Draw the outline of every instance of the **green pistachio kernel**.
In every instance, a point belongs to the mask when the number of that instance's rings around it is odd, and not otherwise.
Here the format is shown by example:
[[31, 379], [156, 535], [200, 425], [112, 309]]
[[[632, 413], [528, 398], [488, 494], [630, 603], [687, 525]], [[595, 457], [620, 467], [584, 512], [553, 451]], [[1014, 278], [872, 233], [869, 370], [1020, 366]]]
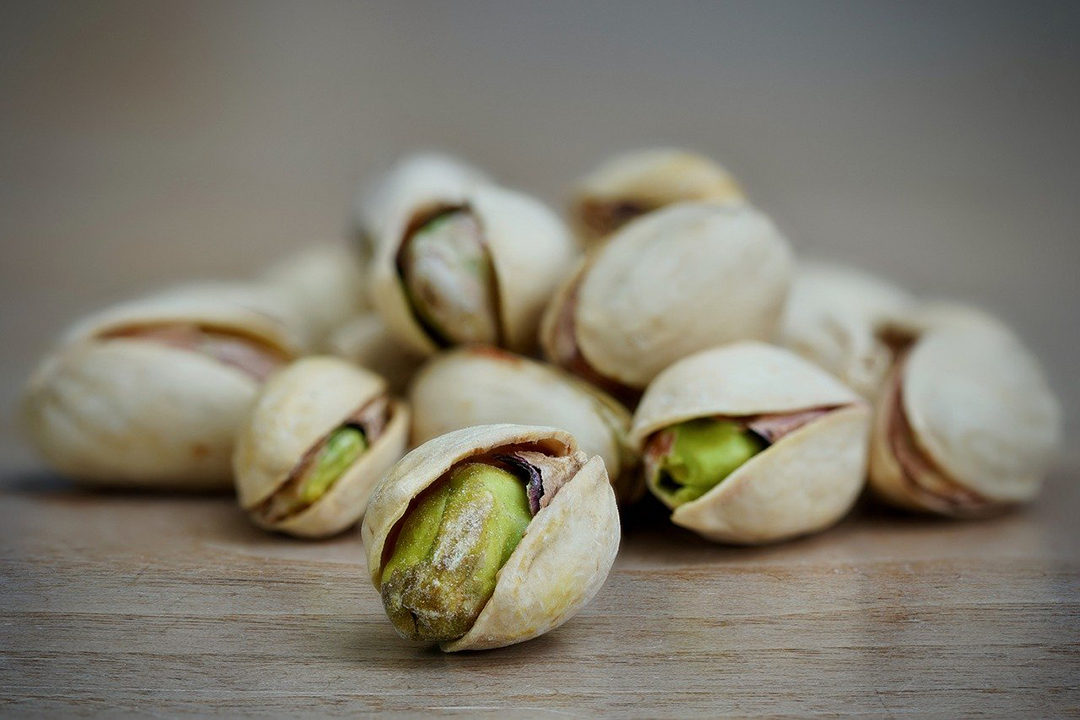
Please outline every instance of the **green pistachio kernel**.
[[686, 421], [664, 431], [673, 435], [669, 449], [659, 460], [654, 490], [671, 505], [676, 506], [695, 500], [717, 485], [742, 464], [766, 447], [766, 443], [756, 435], [747, 431], [739, 424], [732, 421], [705, 418]]
[[334, 483], [367, 449], [368, 445], [363, 431], [354, 427], [342, 427], [331, 434], [321, 448], [302, 481], [297, 494], [301, 503], [310, 505], [324, 495]]
[[381, 594], [388, 614], [398, 632], [408, 639], [432, 642], [447, 642], [461, 637], [470, 629], [494, 590], [498, 572], [519, 543], [531, 518], [525, 486], [516, 476], [497, 467], [481, 463], [469, 463], [456, 468], [447, 480], [424, 495], [404, 520], [391, 556], [381, 572]]
[[401, 261], [402, 277], [412, 310], [438, 342], [445, 345], [472, 343], [497, 344], [499, 340], [493, 266], [475, 217], [467, 210], [455, 210], [436, 216], [414, 232], [404, 246]]

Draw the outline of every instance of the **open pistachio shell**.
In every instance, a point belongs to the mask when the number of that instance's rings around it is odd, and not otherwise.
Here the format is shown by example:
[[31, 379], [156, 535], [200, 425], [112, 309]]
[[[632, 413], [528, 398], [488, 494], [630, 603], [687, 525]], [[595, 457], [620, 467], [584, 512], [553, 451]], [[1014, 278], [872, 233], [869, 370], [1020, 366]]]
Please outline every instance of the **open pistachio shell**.
[[754, 342], [744, 342], [702, 352], [679, 361], [660, 374], [647, 389], [635, 414], [630, 438], [643, 450], [655, 433], [689, 420], [715, 417], [741, 419], [769, 416], [809, 417], [756, 453], [699, 498], [674, 507], [671, 521], [714, 541], [747, 544], [770, 542], [818, 531], [836, 523], [852, 507], [863, 485], [871, 410], [864, 400], [829, 374], [786, 350]]
[[498, 345], [524, 353], [532, 348], [544, 305], [573, 262], [576, 247], [565, 227], [551, 211], [532, 198], [496, 186], [474, 186], [437, 198], [429, 198], [398, 213], [396, 220], [378, 239], [378, 247], [371, 271], [375, 305], [389, 329], [403, 343], [420, 353], [430, 354], [445, 343], [427, 328], [412, 304], [402, 277], [401, 248], [416, 230], [441, 212], [456, 209], [469, 214], [474, 220], [493, 271], [494, 317]]
[[374, 250], [370, 245], [383, 235], [398, 218], [410, 208], [462, 198], [470, 187], [491, 182], [485, 173], [457, 158], [441, 153], [425, 152], [408, 156], [399, 161], [392, 169], [358, 194], [355, 215], [358, 233], [362, 240], [362, 249], [365, 255], [373, 254]]
[[650, 149], [621, 155], [605, 163], [581, 180], [574, 192], [571, 209], [574, 227], [584, 241], [590, 243], [604, 239], [634, 218], [673, 203], [685, 201], [738, 202], [746, 198], [737, 181], [722, 167], [705, 157], [684, 151], [669, 149]]
[[264, 281], [272, 288], [279, 290], [291, 299], [316, 349], [322, 351], [332, 331], [369, 306], [364, 286], [364, 274], [360, 258], [354, 250], [342, 244], [325, 244], [302, 251], [277, 263], [264, 274]]
[[766, 216], [748, 205], [724, 206], [685, 202], [654, 212], [627, 225], [570, 277], [546, 311], [541, 338], [547, 358], [593, 380], [589, 373], [630, 389], [641, 390], [665, 367], [694, 352], [737, 340], [771, 338], [776, 329], [788, 290], [792, 260], [787, 241]]
[[[407, 441], [409, 416], [405, 403], [388, 399], [385, 380], [336, 357], [309, 357], [297, 361], [274, 375], [265, 385], [239, 433], [233, 463], [239, 503], [256, 524], [266, 528], [303, 537], [327, 537], [351, 527], [363, 516], [371, 490], [386, 470], [403, 455]], [[330, 435], [375, 403], [383, 403], [373, 423], [355, 422], [364, 430], [366, 447], [316, 500], [289, 507], [287, 512], [279, 512], [271, 499], [276, 493], [289, 492], [314, 452]]]
[[409, 349], [388, 332], [381, 318], [377, 313], [369, 312], [353, 318], [336, 329], [330, 337], [328, 347], [331, 354], [348, 360], [385, 378], [392, 392], [396, 394], [403, 393], [407, 385], [424, 360], [424, 356]]
[[1006, 333], [1012, 332], [1003, 321], [981, 308], [953, 300], [930, 300], [918, 302], [905, 308], [896, 308], [893, 312], [883, 314], [877, 321], [877, 335], [890, 345], [895, 352], [910, 344], [927, 333], [944, 330], [984, 329]]
[[[230, 461], [236, 431], [266, 374], [295, 356], [299, 350], [289, 329], [276, 317], [245, 301], [253, 299], [242, 293], [216, 293], [205, 287], [194, 291], [181, 291], [116, 306], [79, 323], [66, 333], [64, 343], [40, 364], [28, 382], [22, 408], [23, 424], [32, 443], [50, 466], [73, 479], [95, 485], [181, 489], [228, 488], [231, 484]], [[209, 338], [213, 349], [199, 348], [198, 341]], [[171, 336], [168, 328], [181, 328]]]
[[584, 464], [533, 517], [524, 535], [498, 573], [494, 590], [469, 630], [462, 637], [440, 644], [444, 651], [497, 648], [534, 638], [563, 624], [589, 602], [602, 585], [618, 551], [620, 528], [616, 502], [601, 458], [585, 459], [571, 434], [552, 428], [501, 424], [466, 428], [435, 438], [409, 453], [393, 468], [375, 490], [361, 529], [372, 583], [379, 590], [385, 563], [393, 550], [393, 538], [415, 498], [458, 466], [473, 459], [526, 447], [554, 457], [579, 457]]
[[802, 262], [797, 269], [778, 334], [778, 343], [832, 373], [866, 398], [873, 399], [882, 385], [892, 359], [892, 350], [877, 331], [883, 320], [904, 314], [915, 306], [915, 300], [905, 291], [869, 274], [843, 266], [813, 262]]
[[640, 497], [645, 488], [637, 480], [638, 459], [627, 438], [631, 416], [625, 407], [603, 392], [553, 366], [494, 348], [474, 346], [446, 351], [433, 357], [416, 376], [410, 388], [410, 403], [414, 410], [412, 440], [417, 445], [456, 429], [477, 425], [512, 423], [558, 427], [572, 434], [587, 455], [599, 455], [609, 469], [619, 502], [632, 502]]
[[993, 325], [978, 323], [930, 331], [899, 356], [876, 412], [870, 467], [871, 487], [888, 502], [907, 508], [954, 516], [979, 516], [1035, 497], [1061, 436], [1060, 410], [1036, 360], [1010, 331]]

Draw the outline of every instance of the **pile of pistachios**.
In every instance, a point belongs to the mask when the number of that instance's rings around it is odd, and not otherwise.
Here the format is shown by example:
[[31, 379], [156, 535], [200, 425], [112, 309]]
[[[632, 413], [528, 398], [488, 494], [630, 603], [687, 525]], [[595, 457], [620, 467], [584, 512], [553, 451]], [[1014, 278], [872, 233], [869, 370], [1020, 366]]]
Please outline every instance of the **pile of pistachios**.
[[368, 570], [393, 626], [403, 637], [455, 650], [499, 647], [538, 636], [567, 621], [597, 593], [614, 561], [620, 540], [620, 511], [650, 496], [670, 509], [670, 522], [715, 542], [741, 544], [775, 542], [824, 530], [846, 516], [868, 485], [871, 499], [907, 510], [963, 518], [985, 517], [1034, 498], [1060, 441], [1061, 414], [1038, 362], [1004, 323], [984, 311], [950, 301], [924, 301], [871, 274], [825, 262], [795, 261], [790, 242], [725, 169], [705, 157], [674, 150], [647, 150], [615, 158], [576, 183], [565, 220], [541, 202], [452, 157], [426, 153], [406, 158], [362, 193], [355, 209], [356, 240], [313, 247], [248, 281], [187, 285], [103, 310], [73, 325], [32, 374], [21, 409], [27, 436], [50, 467], [84, 485], [196, 490], [234, 488], [242, 511], [262, 529], [307, 538], [331, 537], [362, 522]]

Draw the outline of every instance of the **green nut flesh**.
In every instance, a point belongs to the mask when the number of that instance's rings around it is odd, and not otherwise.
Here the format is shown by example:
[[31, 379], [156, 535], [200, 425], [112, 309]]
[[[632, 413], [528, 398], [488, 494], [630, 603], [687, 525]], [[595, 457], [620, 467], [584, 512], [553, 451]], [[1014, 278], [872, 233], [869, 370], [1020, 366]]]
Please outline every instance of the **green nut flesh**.
[[766, 447], [766, 442], [739, 424], [731, 421], [706, 418], [692, 420], [672, 426], [663, 432], [672, 434], [669, 450], [656, 463], [653, 491], [673, 507], [698, 499], [717, 485], [746, 461]]
[[414, 232], [404, 245], [401, 260], [402, 279], [413, 311], [437, 342], [444, 345], [472, 343], [499, 344], [497, 307], [492, 260], [481, 238], [480, 228], [474, 216], [466, 210], [456, 210], [436, 216]]
[[494, 590], [498, 572], [520, 542], [531, 519], [525, 485], [514, 475], [497, 467], [481, 463], [470, 463], [456, 468], [447, 480], [426, 494], [404, 520], [390, 559], [384, 566], [381, 577], [381, 595], [387, 612], [397, 631], [407, 639], [431, 642], [447, 642], [461, 637], [470, 629]]
[[340, 428], [329, 436], [302, 480], [297, 494], [301, 502], [308, 504], [313, 503], [325, 494], [341, 475], [367, 450], [368, 446], [364, 433], [360, 429], [348, 426]]

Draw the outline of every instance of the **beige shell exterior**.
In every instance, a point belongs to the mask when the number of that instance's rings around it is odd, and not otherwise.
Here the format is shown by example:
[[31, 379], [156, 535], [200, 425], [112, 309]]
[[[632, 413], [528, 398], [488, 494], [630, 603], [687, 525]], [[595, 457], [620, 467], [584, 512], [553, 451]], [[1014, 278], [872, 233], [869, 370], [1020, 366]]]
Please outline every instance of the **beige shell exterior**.
[[392, 402], [390, 420], [385, 430], [352, 467], [347, 470], [320, 499], [304, 510], [279, 522], [269, 523], [253, 510], [282, 486], [307, 452], [367, 403], [387, 393], [386, 381], [376, 375], [339, 359], [327, 357], [309, 357], [297, 361], [273, 375], [267, 382], [239, 433], [233, 463], [238, 500], [254, 522], [265, 528], [304, 537], [327, 537], [353, 526], [364, 513], [371, 490], [389, 467], [401, 457], [407, 444], [409, 414], [403, 402]]
[[242, 371], [199, 354], [133, 338], [98, 339], [101, 334], [129, 327], [167, 322], [189, 322], [255, 339], [292, 357], [299, 350], [294, 336], [279, 317], [255, 308], [254, 302], [267, 296], [231, 287], [204, 286], [179, 290], [109, 308], [76, 324], [64, 334], [61, 346], [41, 362], [28, 382], [21, 407], [22, 425], [33, 446], [53, 469], [78, 481], [92, 485], [192, 490], [225, 489], [232, 485], [230, 461], [236, 430], [255, 398], [260, 382]]
[[[585, 606], [600, 589], [614, 561], [619, 546], [620, 528], [617, 505], [601, 458], [593, 457], [530, 522], [525, 535], [499, 572], [494, 593], [468, 633], [458, 640], [441, 645], [444, 651], [496, 648], [531, 639], [560, 626]], [[553, 428], [501, 424], [460, 429], [434, 439], [409, 453], [393, 468], [374, 492], [361, 530], [372, 584], [379, 589], [387, 536], [401, 520], [413, 498], [463, 460], [510, 445], [539, 443], [558, 456], [577, 452], [577, 443], [569, 433]]]
[[[630, 223], [595, 254], [582, 273], [573, 317], [578, 348], [591, 367], [601, 375], [632, 388], [643, 389], [660, 371], [683, 357], [708, 348], [740, 340], [769, 340], [776, 330], [785, 301], [791, 274], [792, 258], [788, 243], [768, 218], [748, 205], [728, 206], [688, 203], [666, 207]], [[562, 309], [558, 302], [550, 306], [544, 328], [550, 330]], [[546, 353], [556, 358], [550, 337], [544, 337]], [[565, 302], [568, 296], [565, 291], [557, 296]]]
[[453, 156], [434, 152], [421, 152], [403, 158], [384, 175], [358, 193], [356, 204], [356, 223], [362, 235], [373, 241], [387, 232], [399, 216], [412, 208], [434, 202], [441, 203], [453, 198], [463, 198], [470, 187], [490, 183], [490, 179], [484, 172]]
[[353, 318], [335, 330], [328, 341], [328, 349], [331, 354], [348, 360], [385, 378], [393, 394], [402, 394], [415, 373], [424, 362], [424, 356], [409, 349], [388, 332], [381, 318], [377, 313], [369, 312]]
[[508, 423], [557, 427], [572, 434], [587, 456], [599, 455], [609, 468], [620, 502], [635, 500], [628, 484], [630, 471], [636, 468], [638, 459], [628, 443], [630, 413], [615, 400], [555, 367], [504, 351], [485, 347], [466, 347], [446, 351], [435, 356], [424, 366], [411, 385], [409, 399], [414, 412], [412, 442], [418, 445], [448, 432], [469, 426]]
[[874, 399], [882, 385], [892, 360], [892, 352], [876, 331], [885, 319], [903, 315], [915, 307], [914, 298], [903, 290], [875, 276], [840, 265], [802, 261], [798, 266], [777, 337], [778, 344], [802, 356], [836, 376], [867, 399]]
[[871, 412], [868, 404], [829, 374], [788, 351], [759, 343], [741, 343], [693, 355], [668, 368], [649, 386], [635, 414], [632, 437], [641, 449], [654, 432], [682, 421], [709, 416], [741, 416], [802, 411], [827, 406], [839, 406], [836, 410], [805, 424], [758, 453], [703, 496], [674, 509], [671, 520], [713, 541], [746, 544], [773, 542], [822, 530], [838, 522], [851, 508], [863, 486]]
[[655, 209], [678, 202], [689, 201], [738, 202], [745, 200], [745, 194], [735, 178], [724, 168], [706, 157], [680, 150], [663, 148], [637, 151], [618, 156], [604, 163], [579, 182], [572, 199], [571, 212], [575, 229], [586, 242], [595, 242], [602, 239], [606, 234], [596, 232], [583, 218], [583, 209], [594, 203], [632, 203]]
[[[1037, 361], [1012, 333], [992, 325], [971, 324], [928, 333], [909, 350], [900, 381], [902, 410], [910, 426], [914, 443], [949, 480], [979, 495], [989, 508], [1031, 500], [1038, 492], [1061, 439], [1061, 411]], [[875, 429], [871, 467], [871, 484], [880, 494], [905, 506], [934, 511], [905, 483], [889, 447], [885, 420], [895, 411], [891, 401], [882, 403]]]
[[416, 216], [440, 205], [461, 205], [470, 207], [478, 220], [493, 263], [498, 291], [498, 302], [504, 347], [520, 352], [528, 352], [535, 346], [537, 330], [545, 304], [569, 270], [577, 253], [577, 247], [563, 223], [544, 205], [525, 195], [495, 186], [477, 186], [455, 195], [412, 206], [400, 213], [388, 231], [380, 237], [372, 270], [373, 300], [387, 327], [402, 343], [420, 353], [431, 354], [438, 349], [436, 343], [425, 333], [412, 312], [396, 266], [396, 256], [410, 224]]
[[263, 279], [266, 284], [287, 296], [294, 305], [314, 348], [319, 351], [325, 350], [329, 336], [339, 326], [369, 307], [365, 286], [364, 271], [359, 254], [345, 245], [336, 243], [314, 246], [279, 261], [264, 274]]
[[947, 330], [977, 329], [982, 328], [1007, 333], [1012, 332], [1003, 321], [981, 308], [953, 300], [927, 300], [886, 316], [879, 321], [879, 334], [890, 336], [895, 340], [905, 341], [913, 341], [928, 333]]

